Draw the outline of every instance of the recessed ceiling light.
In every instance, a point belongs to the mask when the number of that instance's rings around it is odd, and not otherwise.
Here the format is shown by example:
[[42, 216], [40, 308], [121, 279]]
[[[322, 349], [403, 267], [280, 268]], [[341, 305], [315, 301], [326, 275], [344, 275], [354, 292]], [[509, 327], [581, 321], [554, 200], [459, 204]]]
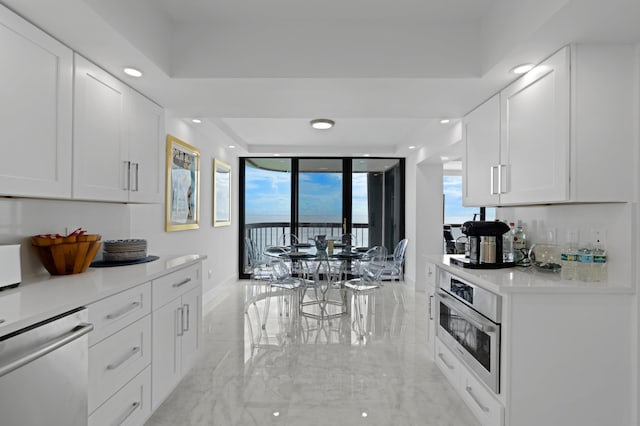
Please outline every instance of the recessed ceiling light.
[[135, 68], [129, 67], [125, 67], [123, 71], [124, 71], [124, 73], [132, 77], [140, 77], [142, 76], [142, 72], [139, 70]]
[[273, 412], [273, 416], [276, 417], [277, 417], [281, 414], [277, 411], [275, 412]]
[[235, 145], [228, 145], [228, 148], [233, 149], [235, 148]]
[[200, 119], [195, 118], [191, 120], [193, 123], [198, 124], [202, 123], [202, 120]]
[[413, 145], [407, 147], [409, 148], [407, 149], [412, 150], [416, 148], [414, 145]]
[[273, 155], [273, 156], [278, 157], [281, 155], [277, 153], [276, 153], [274, 154]]
[[368, 416], [368, 413], [366, 412], [362, 412], [361, 415], [364, 419], [365, 418]]
[[446, 124], [450, 123], [450, 119], [441, 119], [439, 122], [442, 124]]
[[523, 74], [531, 70], [534, 66], [533, 64], [521, 64], [511, 69], [511, 72], [515, 74]]
[[364, 157], [368, 157], [371, 155], [369, 154], [363, 154]]
[[331, 128], [335, 125], [335, 121], [328, 119], [315, 119], [310, 121], [310, 124], [312, 128], [320, 130], [327, 130]]

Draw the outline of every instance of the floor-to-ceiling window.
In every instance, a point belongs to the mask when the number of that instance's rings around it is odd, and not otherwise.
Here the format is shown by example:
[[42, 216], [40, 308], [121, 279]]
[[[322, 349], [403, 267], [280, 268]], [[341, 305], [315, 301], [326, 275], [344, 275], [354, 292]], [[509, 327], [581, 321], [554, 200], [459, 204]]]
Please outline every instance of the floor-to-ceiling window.
[[385, 245], [390, 251], [400, 239], [404, 238], [404, 159], [387, 158], [240, 158], [240, 230], [241, 240], [239, 256], [240, 260], [240, 277], [246, 277], [249, 270], [244, 241], [249, 237], [259, 249], [279, 245], [289, 245], [292, 233], [301, 242], [305, 242], [319, 234], [337, 237], [348, 233], [354, 236], [356, 245], [362, 247]]

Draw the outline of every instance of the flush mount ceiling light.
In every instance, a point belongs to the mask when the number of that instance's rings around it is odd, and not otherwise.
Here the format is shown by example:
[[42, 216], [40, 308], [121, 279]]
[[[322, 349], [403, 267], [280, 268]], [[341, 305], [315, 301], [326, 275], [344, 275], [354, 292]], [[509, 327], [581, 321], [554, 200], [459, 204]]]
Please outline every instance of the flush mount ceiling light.
[[511, 69], [511, 73], [518, 74], [523, 74], [531, 70], [535, 66], [532, 64], [521, 64]]
[[228, 148], [233, 149], [235, 148], [235, 145], [228, 145]]
[[315, 129], [322, 130], [327, 130], [331, 128], [335, 125], [335, 121], [328, 119], [314, 119], [310, 121], [310, 123], [311, 127]]
[[440, 124], [446, 124], [450, 123], [450, 119], [442, 119], [438, 122], [440, 122]]
[[198, 124], [202, 123], [202, 120], [200, 119], [195, 118], [191, 120], [193, 123]]
[[124, 71], [124, 73], [132, 77], [140, 77], [142, 76], [142, 72], [139, 70], [135, 68], [131, 67], [125, 67], [123, 71]]
[[412, 150], [416, 148], [414, 145], [413, 145], [407, 147], [409, 148], [407, 149]]

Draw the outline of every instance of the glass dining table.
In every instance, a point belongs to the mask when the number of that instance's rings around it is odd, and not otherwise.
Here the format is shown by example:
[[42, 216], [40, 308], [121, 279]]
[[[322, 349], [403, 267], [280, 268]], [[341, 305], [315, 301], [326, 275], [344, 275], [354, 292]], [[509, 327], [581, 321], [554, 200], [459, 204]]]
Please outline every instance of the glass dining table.
[[311, 318], [320, 319], [329, 319], [348, 314], [349, 310], [349, 305], [344, 285], [347, 279], [357, 276], [357, 266], [359, 261], [366, 261], [365, 255], [366, 249], [362, 248], [348, 250], [344, 247], [334, 247], [334, 251], [330, 254], [325, 250], [319, 250], [312, 244], [298, 244], [290, 247], [269, 247], [264, 250], [264, 254], [272, 258], [291, 262], [292, 275], [302, 278], [305, 285], [301, 286], [299, 301], [301, 315]]

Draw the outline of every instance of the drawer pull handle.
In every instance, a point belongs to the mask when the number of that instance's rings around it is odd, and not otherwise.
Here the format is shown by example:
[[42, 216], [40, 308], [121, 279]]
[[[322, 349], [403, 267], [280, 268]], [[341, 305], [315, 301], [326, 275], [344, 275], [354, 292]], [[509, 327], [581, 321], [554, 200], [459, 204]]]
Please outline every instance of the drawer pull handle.
[[454, 366], [451, 365], [447, 362], [442, 353], [438, 353], [438, 356], [442, 361], [447, 368], [451, 370], [454, 370]]
[[174, 283], [173, 286], [175, 288], [181, 287], [182, 286], [190, 282], [191, 280], [191, 278], [186, 278], [186, 279], [178, 283]]
[[428, 308], [429, 316], [429, 320], [434, 320], [433, 316], [432, 307], [432, 302], [434, 298], [434, 295], [430, 295], [429, 298], [429, 310]]
[[474, 394], [473, 395], [472, 389], [470, 386], [466, 386], [466, 391], [470, 396], [473, 400], [483, 412], [488, 412], [490, 411], [488, 407], [484, 406], [477, 398]]
[[129, 417], [134, 414], [135, 411], [141, 406], [141, 402], [134, 402], [130, 407], [125, 413], [123, 417], [122, 421], [118, 422], [118, 426], [124, 424]]
[[106, 369], [109, 370], [114, 370], [121, 366], [123, 364], [130, 359], [142, 349], [138, 346], [136, 346], [131, 349], [127, 355], [120, 360], [112, 364], [107, 365]]
[[111, 320], [115, 319], [124, 315], [141, 306], [141, 303], [136, 301], [116, 312], [106, 315], [106, 319]]

